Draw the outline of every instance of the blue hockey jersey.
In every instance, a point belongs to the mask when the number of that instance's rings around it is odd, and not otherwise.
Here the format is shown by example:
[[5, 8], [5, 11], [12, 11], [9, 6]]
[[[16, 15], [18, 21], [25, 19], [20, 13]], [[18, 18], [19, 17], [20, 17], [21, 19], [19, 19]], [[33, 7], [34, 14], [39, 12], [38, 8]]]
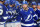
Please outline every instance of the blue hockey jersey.
[[35, 11], [38, 16], [39, 18], [40, 16], [40, 10], [38, 9]]
[[7, 9], [4, 5], [0, 3], [0, 22], [4, 22], [6, 20], [2, 17], [8, 16], [6, 13]]
[[[38, 17], [38, 13], [37, 15], [38, 11], [37, 13], [37, 7], [35, 11], [34, 11], [37, 16]], [[35, 21], [39, 19], [37, 18], [37, 19], [34, 18]]]
[[39, 27], [40, 25], [40, 9], [37, 9], [38, 19], [37, 23]]
[[[38, 18], [37, 18], [32, 19], [34, 20], [34, 27], [37, 27], [37, 22]], [[34, 11], [37, 16], [38, 17], [37, 11], [37, 7]]]
[[37, 11], [38, 14], [38, 17], [40, 17], [40, 10], [37, 9], [38, 13]]
[[7, 6], [9, 15], [11, 15], [13, 10], [13, 7], [9, 7], [11, 6], [9, 5]]
[[[23, 27], [32, 26], [33, 26], [33, 21], [34, 23], [33, 17], [37, 18], [36, 14], [35, 13], [32, 8], [28, 8], [28, 10], [23, 10], [23, 8], [22, 8], [19, 13], [19, 17], [20, 16], [17, 20], [19, 20], [20, 21], [21, 19], [21, 24]], [[20, 19], [20, 17], [21, 17], [21, 18]]]
[[[11, 18], [14, 18], [16, 16], [16, 8], [14, 7], [10, 7], [10, 5], [7, 6], [8, 10], [8, 13], [12, 22], [13, 19]], [[8, 20], [9, 20], [9, 19], [8, 18]], [[14, 20], [15, 20], [16, 19], [14, 19]]]

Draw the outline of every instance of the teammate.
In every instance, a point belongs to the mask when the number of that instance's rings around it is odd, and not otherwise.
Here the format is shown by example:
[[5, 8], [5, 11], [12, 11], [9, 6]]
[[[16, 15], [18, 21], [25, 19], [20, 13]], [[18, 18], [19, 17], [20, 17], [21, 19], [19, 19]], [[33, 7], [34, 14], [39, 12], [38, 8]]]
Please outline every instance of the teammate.
[[[8, 8], [8, 13], [10, 17], [10, 19], [8, 19], [10, 22], [12, 22], [15, 20], [14, 18], [16, 13], [16, 9], [15, 6], [13, 4], [15, 4], [15, 1], [14, 2], [10, 0], [10, 4], [7, 7]], [[14, 20], [13, 19], [14, 19]], [[11, 21], [10, 20], [11, 20]]]
[[[38, 16], [37, 13], [37, 7], [36, 9], [37, 5], [36, 2], [32, 2], [32, 7], [37, 16]], [[34, 27], [37, 27], [37, 19], [36, 21], [34, 17]]]
[[17, 5], [15, 5], [17, 12], [17, 14], [20, 10], [20, 4], [17, 0], [15, 4]]
[[38, 3], [37, 7], [38, 11], [37, 9], [38, 19], [39, 19], [37, 23], [38, 23], [38, 27], [40, 27], [40, 3]]
[[20, 4], [17, 0], [15, 4], [17, 5], [15, 5], [16, 9], [16, 19], [17, 21], [20, 21], [18, 20], [17, 19], [18, 17], [19, 19], [19, 14], [20, 8]]
[[[22, 7], [24, 7], [20, 10], [19, 15], [20, 17], [16, 20], [20, 20], [18, 21], [22, 20], [21, 21], [21, 27], [35, 27], [33, 25], [34, 19], [33, 21], [33, 17], [37, 18], [36, 14], [35, 13], [32, 8], [28, 8], [28, 4], [27, 1], [23, 1], [22, 5], [23, 3]], [[21, 17], [21, 19], [19, 18]]]
[[6, 14], [7, 8], [3, 5], [3, 1], [5, 0], [0, 0], [0, 22], [5, 22], [8, 17], [7, 16], [9, 15]]
[[10, 2], [11, 3], [7, 6], [8, 10], [8, 12], [9, 10], [11, 15], [12, 13], [13, 8], [12, 4], [14, 3]]

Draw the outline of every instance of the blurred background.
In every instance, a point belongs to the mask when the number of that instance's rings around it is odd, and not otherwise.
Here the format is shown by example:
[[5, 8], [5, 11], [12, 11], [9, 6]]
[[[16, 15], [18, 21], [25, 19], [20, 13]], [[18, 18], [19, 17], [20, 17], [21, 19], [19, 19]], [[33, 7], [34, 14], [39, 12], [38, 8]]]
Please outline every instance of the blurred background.
[[[31, 6], [31, 3], [34, 1], [37, 3], [40, 3], [40, 0], [25, 0], [26, 1], [30, 4], [28, 5]], [[23, 0], [16, 0], [19, 1], [21, 4]]]
[[[31, 3], [33, 1], [37, 1], [35, 2], [40, 3], [40, 0], [25, 0]], [[20, 2], [24, 0], [16, 0]]]

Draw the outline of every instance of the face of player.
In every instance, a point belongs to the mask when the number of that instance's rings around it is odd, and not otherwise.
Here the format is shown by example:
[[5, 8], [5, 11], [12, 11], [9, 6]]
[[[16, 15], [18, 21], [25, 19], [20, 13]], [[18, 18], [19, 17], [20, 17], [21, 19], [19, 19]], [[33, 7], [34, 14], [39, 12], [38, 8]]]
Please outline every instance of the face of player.
[[10, 7], [13, 7], [11, 4]]
[[3, 3], [1, 0], [0, 3], [4, 4]]
[[13, 8], [15, 5], [16, 4], [12, 4]]
[[6, 1], [3, 1], [3, 5], [5, 2]]
[[27, 4], [24, 4], [23, 7], [25, 10], [27, 8]]
[[36, 5], [32, 5], [32, 6], [35, 10], [36, 6]]
[[8, 5], [9, 4], [4, 5], [7, 7]]
[[40, 5], [38, 5], [37, 8], [40, 9]]

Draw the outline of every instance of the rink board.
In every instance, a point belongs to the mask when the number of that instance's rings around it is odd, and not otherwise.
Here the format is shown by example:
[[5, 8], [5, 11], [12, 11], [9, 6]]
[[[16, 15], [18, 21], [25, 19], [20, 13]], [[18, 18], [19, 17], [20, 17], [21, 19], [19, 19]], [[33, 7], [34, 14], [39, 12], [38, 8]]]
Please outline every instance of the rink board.
[[19, 22], [12, 22], [10, 23], [6, 23], [5, 22], [4, 27], [21, 27], [21, 23]]
[[5, 27], [4, 23], [6, 22], [0, 22], [0, 27]]

